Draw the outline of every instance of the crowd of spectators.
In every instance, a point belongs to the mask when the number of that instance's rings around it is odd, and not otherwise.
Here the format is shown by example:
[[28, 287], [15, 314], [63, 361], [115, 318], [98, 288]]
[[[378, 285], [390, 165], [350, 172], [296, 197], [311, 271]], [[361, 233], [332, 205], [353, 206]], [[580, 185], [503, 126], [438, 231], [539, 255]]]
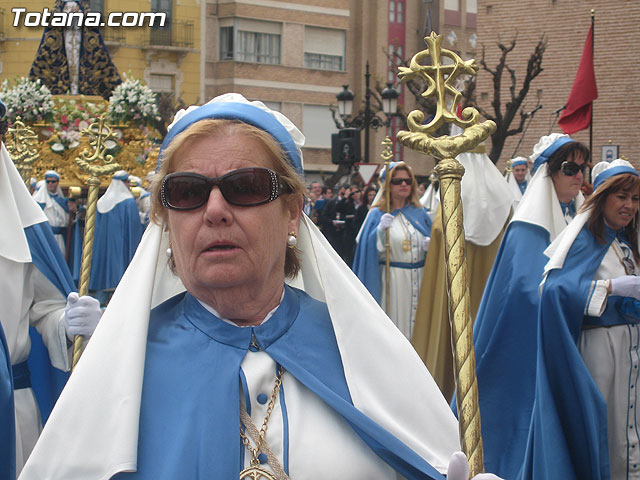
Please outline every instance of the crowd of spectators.
[[357, 184], [343, 184], [333, 187], [323, 186], [319, 181], [313, 181], [309, 187], [309, 195], [305, 207], [306, 212], [312, 220], [316, 224], [332, 246], [348, 265], [352, 266], [356, 243], [356, 238], [377, 192], [376, 186], [370, 185], [363, 188]]

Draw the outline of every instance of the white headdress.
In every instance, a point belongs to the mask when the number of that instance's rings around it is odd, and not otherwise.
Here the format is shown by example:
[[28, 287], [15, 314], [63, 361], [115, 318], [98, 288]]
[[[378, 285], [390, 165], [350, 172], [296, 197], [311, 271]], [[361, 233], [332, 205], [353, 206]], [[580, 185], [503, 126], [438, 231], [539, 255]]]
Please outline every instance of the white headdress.
[[134, 198], [128, 186], [124, 182], [129, 178], [129, 174], [125, 170], [120, 170], [114, 174], [111, 183], [101, 198], [97, 201], [97, 209], [99, 213], [106, 213], [113, 209], [119, 203], [129, 198]]
[[26, 263], [31, 261], [31, 256], [24, 229], [25, 228], [48, 220], [40, 206], [36, 203], [27, 189], [3, 143], [1, 143], [0, 158], [0, 218], [2, 218], [2, 228], [0, 228], [0, 256], [16, 262]]

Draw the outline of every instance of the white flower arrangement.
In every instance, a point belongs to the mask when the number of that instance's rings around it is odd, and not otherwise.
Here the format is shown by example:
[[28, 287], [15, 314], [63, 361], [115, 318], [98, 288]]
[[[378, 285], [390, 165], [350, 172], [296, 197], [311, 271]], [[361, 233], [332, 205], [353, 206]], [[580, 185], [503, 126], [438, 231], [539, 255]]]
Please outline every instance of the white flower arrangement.
[[46, 86], [42, 84], [40, 79], [32, 80], [30, 78], [23, 77], [14, 79], [13, 87], [8, 79], [4, 81], [0, 84], [0, 98], [8, 109], [6, 114], [8, 122], [13, 123], [18, 115], [24, 122], [39, 122], [51, 120], [53, 113], [54, 102], [50, 91]]
[[138, 80], [131, 79], [127, 79], [115, 88], [112, 95], [109, 100], [108, 112], [111, 118], [115, 122], [128, 123], [133, 123], [137, 125], [144, 125], [154, 121], [160, 120], [160, 117], [156, 102], [156, 94], [147, 86]]

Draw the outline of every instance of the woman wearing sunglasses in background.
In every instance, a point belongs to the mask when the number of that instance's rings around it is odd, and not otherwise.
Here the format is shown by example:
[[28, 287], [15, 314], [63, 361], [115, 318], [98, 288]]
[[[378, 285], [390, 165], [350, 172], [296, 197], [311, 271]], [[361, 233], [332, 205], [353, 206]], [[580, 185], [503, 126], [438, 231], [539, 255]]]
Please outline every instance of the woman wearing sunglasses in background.
[[[419, 200], [416, 181], [411, 168], [403, 162], [394, 162], [390, 165], [391, 177], [389, 182], [385, 182], [387, 172], [383, 171], [380, 178], [382, 186], [360, 231], [353, 266], [353, 270], [367, 288], [407, 339], [411, 338], [416, 313], [431, 229], [431, 220]], [[389, 277], [390, 291], [389, 299], [390, 305], [386, 305], [386, 230], [389, 230], [390, 258], [390, 273]], [[390, 203], [387, 207], [387, 190]]]
[[474, 325], [474, 338], [486, 469], [506, 478], [515, 479], [523, 460], [528, 434], [534, 395], [536, 356], [536, 328], [539, 299], [538, 288], [547, 259], [543, 252], [566, 226], [584, 201], [580, 189], [584, 179], [584, 170], [590, 157], [588, 148], [564, 134], [551, 134], [540, 139], [533, 149], [534, 175], [506, 231], [487, 283]]
[[457, 423], [432, 379], [407, 342], [312, 223], [301, 211], [304, 188], [301, 149], [305, 138], [285, 116], [237, 94], [225, 94], [204, 105], [178, 112], [163, 143], [157, 180], [153, 184], [152, 220], [135, 256], [105, 312], [104, 327], [92, 339], [54, 411], [22, 479], [123, 478], [160, 479], [316, 478], [441, 479], [452, 453], [458, 449]]
[[538, 350], [534, 410], [523, 478], [629, 479], [640, 478], [640, 416], [637, 411], [637, 390], [640, 385], [639, 369], [640, 311], [640, 259], [638, 247], [640, 176], [628, 161], [619, 160], [598, 163], [593, 169], [594, 191], [575, 218], [545, 252], [550, 259], [546, 266], [541, 291], [538, 328]]

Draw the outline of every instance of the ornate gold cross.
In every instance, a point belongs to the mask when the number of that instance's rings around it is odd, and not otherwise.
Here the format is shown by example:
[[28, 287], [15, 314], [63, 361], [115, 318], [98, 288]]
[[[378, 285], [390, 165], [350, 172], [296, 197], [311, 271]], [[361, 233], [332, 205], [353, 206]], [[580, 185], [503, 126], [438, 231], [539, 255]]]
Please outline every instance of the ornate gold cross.
[[33, 148], [37, 142], [38, 138], [33, 130], [25, 125], [18, 116], [12, 127], [6, 131], [12, 141], [7, 143], [6, 147], [24, 182], [28, 185], [31, 176], [32, 164], [39, 158], [39, 154], [36, 148]]
[[[462, 119], [456, 115], [461, 95], [454, 85], [460, 75], [475, 75], [478, 69], [473, 60], [463, 61], [456, 53], [441, 48], [442, 36], [433, 33], [424, 39], [429, 48], [414, 55], [408, 68], [401, 66], [399, 76], [403, 82], [418, 76], [426, 81], [428, 89], [422, 94], [425, 98], [435, 96], [437, 101], [436, 114], [430, 122], [424, 125], [424, 112], [416, 110], [407, 115], [410, 132], [400, 131], [396, 136], [403, 145], [441, 159], [434, 171], [440, 182], [440, 190], [449, 300], [450, 317], [453, 341], [460, 437], [462, 448], [469, 459], [472, 477], [484, 471], [480, 416], [473, 344], [473, 322], [470, 316], [468, 284], [460, 184], [465, 168], [454, 158], [461, 153], [472, 150], [497, 128], [493, 121], [478, 123], [479, 113], [469, 106], [462, 111]], [[462, 129], [461, 135], [447, 135], [435, 138], [430, 135], [446, 122], [456, 125]], [[440, 59], [444, 56], [453, 60], [452, 64], [443, 65]], [[431, 65], [422, 65], [427, 58], [431, 58]]]
[[[85, 228], [83, 242], [81, 269], [78, 292], [80, 296], [88, 294], [91, 266], [98, 195], [99, 187], [101, 182], [99, 177], [110, 174], [120, 169], [120, 164], [113, 163], [113, 156], [106, 153], [107, 148], [104, 143], [108, 140], [116, 140], [109, 125], [104, 120], [104, 115], [101, 115], [96, 123], [92, 123], [88, 128], [82, 130], [81, 134], [91, 136], [90, 146], [94, 148], [92, 152], [87, 149], [83, 150], [80, 156], [75, 159], [76, 164], [91, 176], [87, 179], [88, 188], [87, 211], [85, 219]], [[75, 367], [82, 353], [83, 337], [77, 334], [74, 339], [74, 343], [72, 363], [72, 368]]]

